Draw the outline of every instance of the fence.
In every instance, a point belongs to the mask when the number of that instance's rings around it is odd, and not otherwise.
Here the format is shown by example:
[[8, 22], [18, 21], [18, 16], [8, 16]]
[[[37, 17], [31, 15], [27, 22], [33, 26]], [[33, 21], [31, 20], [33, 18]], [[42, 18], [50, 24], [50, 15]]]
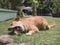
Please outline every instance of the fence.
[[6, 9], [1, 9], [0, 7], [0, 21], [4, 21], [9, 19], [12, 18], [16, 17], [16, 15], [17, 11]]

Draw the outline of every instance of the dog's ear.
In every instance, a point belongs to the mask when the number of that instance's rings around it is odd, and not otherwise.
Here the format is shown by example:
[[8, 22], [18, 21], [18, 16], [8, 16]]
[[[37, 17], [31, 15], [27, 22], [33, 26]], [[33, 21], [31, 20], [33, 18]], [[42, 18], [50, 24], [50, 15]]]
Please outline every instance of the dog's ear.
[[21, 19], [18, 17], [13, 20], [15, 21], [19, 21]]

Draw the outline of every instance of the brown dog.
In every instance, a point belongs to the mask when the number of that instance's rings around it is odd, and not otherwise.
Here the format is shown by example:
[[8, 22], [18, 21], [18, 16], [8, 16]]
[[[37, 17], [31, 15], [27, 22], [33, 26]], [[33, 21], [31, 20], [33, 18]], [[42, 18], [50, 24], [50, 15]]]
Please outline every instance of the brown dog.
[[47, 20], [39, 16], [33, 16], [29, 18], [24, 18], [20, 20], [19, 18], [15, 18], [12, 23], [10, 27], [9, 26], [9, 30], [13, 30], [11, 31], [13, 32], [17, 35], [21, 32], [26, 32], [26, 35], [31, 35], [36, 32], [39, 32], [40, 29], [48, 30], [50, 28], [56, 26], [54, 25], [49, 25], [47, 21], [45, 21]]

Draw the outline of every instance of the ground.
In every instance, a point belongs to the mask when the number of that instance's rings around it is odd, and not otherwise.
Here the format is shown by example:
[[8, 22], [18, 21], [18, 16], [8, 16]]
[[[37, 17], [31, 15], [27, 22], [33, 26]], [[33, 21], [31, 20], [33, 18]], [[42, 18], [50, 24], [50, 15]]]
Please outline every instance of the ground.
[[[45, 31], [41, 31], [38, 33], [36, 33], [31, 36], [27, 36], [24, 34], [23, 34], [20, 36], [12, 35], [13, 38], [15, 42], [19, 43], [26, 42], [32, 43], [34, 45], [60, 45], [60, 20], [53, 18], [43, 17], [46, 18], [48, 20], [49, 24], [51, 24], [56, 23], [56, 27], [50, 29]], [[8, 34], [9, 30], [8, 32], [8, 28], [12, 20], [7, 20], [9, 21], [0, 22], [0, 35]]]

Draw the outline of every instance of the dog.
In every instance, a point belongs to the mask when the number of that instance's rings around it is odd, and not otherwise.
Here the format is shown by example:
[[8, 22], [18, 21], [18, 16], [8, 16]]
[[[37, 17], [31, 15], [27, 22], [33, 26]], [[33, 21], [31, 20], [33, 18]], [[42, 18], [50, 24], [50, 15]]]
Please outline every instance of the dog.
[[56, 25], [53, 25], [55, 24], [49, 25], [46, 19], [42, 17], [38, 16], [31, 16], [33, 17], [25, 18], [21, 18], [23, 19], [17, 18], [15, 18], [8, 29], [9, 30], [13, 32], [11, 33], [16, 33], [14, 34], [18, 35], [22, 32], [25, 32], [27, 36], [28, 35], [32, 35], [34, 33], [38, 32], [43, 29], [44, 30], [48, 30]]

